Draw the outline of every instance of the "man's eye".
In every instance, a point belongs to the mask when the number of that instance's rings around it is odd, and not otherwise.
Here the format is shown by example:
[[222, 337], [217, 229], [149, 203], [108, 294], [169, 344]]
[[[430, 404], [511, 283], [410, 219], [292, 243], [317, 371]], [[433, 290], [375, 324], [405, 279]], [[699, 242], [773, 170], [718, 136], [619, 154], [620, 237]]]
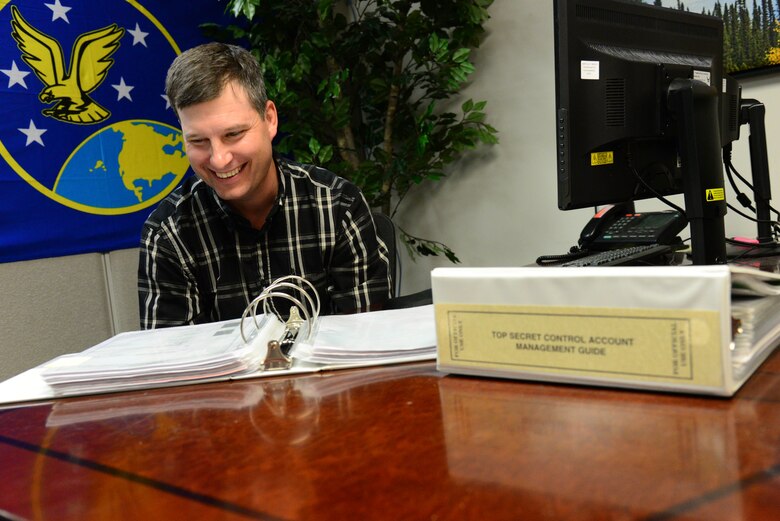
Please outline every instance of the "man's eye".
[[228, 133], [226, 137], [230, 139], [238, 138], [239, 137], [243, 135], [245, 131], [241, 130], [242, 131], [236, 131]]

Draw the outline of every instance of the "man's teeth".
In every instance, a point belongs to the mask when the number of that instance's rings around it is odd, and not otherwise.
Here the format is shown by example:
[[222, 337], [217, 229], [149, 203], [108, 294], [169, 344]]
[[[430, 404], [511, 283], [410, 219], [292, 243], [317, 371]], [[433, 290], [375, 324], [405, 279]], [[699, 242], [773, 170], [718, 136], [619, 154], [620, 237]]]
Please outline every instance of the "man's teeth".
[[234, 176], [240, 171], [241, 167], [238, 167], [233, 170], [226, 172], [215, 172], [216, 176], [221, 179], [226, 179]]

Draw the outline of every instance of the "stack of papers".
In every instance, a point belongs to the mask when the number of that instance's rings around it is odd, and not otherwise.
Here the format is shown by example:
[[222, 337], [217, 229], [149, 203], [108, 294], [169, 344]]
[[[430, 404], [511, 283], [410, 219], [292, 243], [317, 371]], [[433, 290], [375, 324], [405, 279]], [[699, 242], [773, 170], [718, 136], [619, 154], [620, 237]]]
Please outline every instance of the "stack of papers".
[[729, 265], [731, 277], [731, 312], [734, 325], [731, 359], [735, 378], [740, 379], [749, 376], [764, 359], [767, 351], [772, 351], [780, 337], [780, 274], [740, 265]]
[[433, 304], [412, 308], [381, 311], [351, 315], [337, 315], [320, 317], [312, 341], [298, 341], [291, 353], [293, 358], [307, 362], [319, 364], [353, 364], [401, 362], [435, 358], [436, 350], [436, 336]]
[[285, 326], [271, 315], [260, 317], [260, 328], [254, 331], [248, 343], [244, 343], [239, 332], [240, 320], [130, 332], [119, 334], [81, 353], [64, 355], [42, 365], [41, 377], [57, 393], [75, 394], [147, 387], [184, 381], [208, 379], [226, 375], [234, 375], [256, 371], [264, 360], [267, 339], [278, 337]]
[[735, 325], [732, 348], [732, 361], [735, 378], [740, 378], [754, 370], [757, 363], [756, 361], [764, 351], [775, 346], [780, 336], [780, 296], [732, 298], [731, 310]]
[[731, 274], [731, 291], [732, 295], [741, 296], [771, 296], [780, 295], [780, 274], [771, 272], [764, 271], [754, 268], [736, 265], [729, 265], [729, 270]]

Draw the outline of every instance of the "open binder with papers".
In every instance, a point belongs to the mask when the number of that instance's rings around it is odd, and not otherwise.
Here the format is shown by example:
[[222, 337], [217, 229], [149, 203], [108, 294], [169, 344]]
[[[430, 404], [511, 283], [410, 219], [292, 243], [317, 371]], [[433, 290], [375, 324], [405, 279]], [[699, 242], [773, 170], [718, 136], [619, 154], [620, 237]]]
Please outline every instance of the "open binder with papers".
[[[212, 323], [121, 333], [83, 352], [63, 355], [0, 384], [0, 403], [6, 403], [214, 381], [249, 378], [435, 359], [435, 330], [432, 306], [371, 312], [351, 315], [320, 316], [317, 294], [309, 282], [296, 275], [276, 280], [248, 305], [241, 318]], [[289, 316], [285, 317], [278, 310], [291, 303]]]

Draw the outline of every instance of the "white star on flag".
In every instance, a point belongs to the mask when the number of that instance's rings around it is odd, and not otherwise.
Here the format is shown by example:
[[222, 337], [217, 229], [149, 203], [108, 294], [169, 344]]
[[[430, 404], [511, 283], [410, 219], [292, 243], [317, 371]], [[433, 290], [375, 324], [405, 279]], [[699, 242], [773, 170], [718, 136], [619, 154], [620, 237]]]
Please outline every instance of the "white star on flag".
[[146, 47], [147, 47], [145, 40], [149, 33], [141, 31], [140, 27], [137, 22], [134, 30], [128, 30], [127, 32], [133, 36], [133, 46], [139, 43]]
[[46, 129], [38, 129], [31, 118], [28, 128], [19, 128], [18, 130], [24, 134], [27, 138], [25, 146], [29, 146], [31, 143], [36, 142], [40, 144], [41, 146], [45, 146], [41, 138], [42, 134], [48, 130]]
[[8, 88], [18, 84], [27, 89], [27, 87], [24, 78], [31, 72], [23, 71], [19, 70], [14, 60], [10, 69], [4, 69], [0, 70], [9, 77]]
[[171, 106], [170, 101], [167, 95], [163, 94], [161, 96], [165, 101], [166, 103], [165, 108], [167, 109], [171, 108]]
[[61, 5], [60, 0], [55, 0], [55, 4], [45, 4], [48, 8], [52, 10], [52, 21], [59, 19], [63, 20], [67, 23], [69, 23], [69, 20], [67, 16], [67, 12], [73, 8]]
[[132, 102], [132, 99], [129, 92], [135, 88], [132, 86], [126, 85], [123, 77], [120, 77], [120, 83], [111, 86], [116, 89], [118, 93], [117, 101], [121, 100], [122, 98], [126, 98]]

